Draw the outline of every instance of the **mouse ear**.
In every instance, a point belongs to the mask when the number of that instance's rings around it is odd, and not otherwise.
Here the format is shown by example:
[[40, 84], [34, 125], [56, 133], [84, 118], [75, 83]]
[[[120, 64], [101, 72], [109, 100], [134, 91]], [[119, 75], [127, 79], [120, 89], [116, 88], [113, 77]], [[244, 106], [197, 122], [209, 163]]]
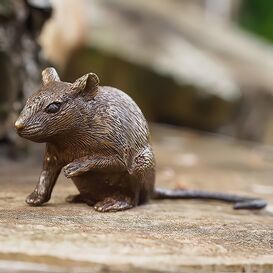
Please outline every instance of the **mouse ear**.
[[99, 80], [98, 76], [94, 73], [88, 73], [75, 81], [72, 85], [72, 90], [78, 94], [83, 96], [87, 99], [92, 99], [96, 94], [98, 90], [99, 84]]
[[49, 67], [45, 69], [42, 72], [42, 81], [44, 85], [50, 82], [55, 81], [60, 81], [60, 79], [56, 71], [53, 67]]

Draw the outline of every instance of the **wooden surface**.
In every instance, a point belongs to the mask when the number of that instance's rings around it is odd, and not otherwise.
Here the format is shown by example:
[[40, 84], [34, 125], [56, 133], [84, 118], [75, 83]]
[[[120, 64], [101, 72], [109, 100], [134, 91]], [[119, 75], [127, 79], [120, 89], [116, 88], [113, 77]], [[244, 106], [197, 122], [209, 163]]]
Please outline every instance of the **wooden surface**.
[[269, 202], [268, 209], [261, 211], [234, 211], [230, 205], [217, 202], [183, 200], [175, 201], [154, 201], [149, 204], [123, 212], [102, 214], [83, 204], [70, 205], [64, 202], [66, 196], [77, 192], [71, 181], [61, 176], [54, 190], [51, 201], [43, 207], [29, 207], [24, 202], [25, 197], [34, 187], [40, 171], [40, 162], [34, 157], [17, 162], [8, 162], [4, 159], [0, 159], [0, 272], [273, 272], [273, 195], [272, 170], [273, 153], [272, 149], [248, 143], [239, 143], [229, 139], [224, 139], [214, 136], [201, 136], [195, 133], [154, 126], [153, 131], [154, 147], [158, 163], [157, 178], [158, 185], [169, 187], [179, 186], [265, 197]]

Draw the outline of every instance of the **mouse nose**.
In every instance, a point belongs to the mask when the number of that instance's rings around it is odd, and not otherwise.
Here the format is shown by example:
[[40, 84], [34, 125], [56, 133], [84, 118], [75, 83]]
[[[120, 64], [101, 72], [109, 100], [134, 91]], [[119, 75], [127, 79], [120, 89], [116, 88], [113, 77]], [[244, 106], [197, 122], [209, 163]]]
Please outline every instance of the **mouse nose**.
[[18, 119], [15, 123], [15, 128], [18, 130], [22, 130], [23, 129], [25, 125], [23, 124], [22, 120]]

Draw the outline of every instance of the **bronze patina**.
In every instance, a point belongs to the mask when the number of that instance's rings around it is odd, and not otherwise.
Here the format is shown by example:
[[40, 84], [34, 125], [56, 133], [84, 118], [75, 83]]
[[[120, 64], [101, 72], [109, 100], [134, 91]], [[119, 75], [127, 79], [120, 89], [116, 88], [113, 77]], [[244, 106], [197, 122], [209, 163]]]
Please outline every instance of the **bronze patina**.
[[66, 177], [71, 178], [79, 191], [78, 195], [67, 197], [68, 202], [83, 202], [94, 207], [96, 211], [104, 212], [125, 210], [144, 203], [152, 199], [166, 199], [191, 198], [220, 200], [235, 203], [234, 209], [261, 209], [267, 205], [264, 200], [220, 193], [215, 193], [180, 189], [176, 190], [158, 189], [154, 188], [155, 182], [155, 158], [151, 145], [149, 129], [146, 121], [141, 111], [134, 101], [125, 93], [113, 87], [99, 86], [99, 77], [93, 73], [86, 74], [73, 83], [61, 82], [55, 68], [46, 68], [42, 73], [42, 87], [28, 99], [24, 108], [15, 124], [18, 134], [22, 137], [37, 142], [46, 142], [46, 146], [43, 167], [39, 180], [34, 190], [25, 200], [29, 205], [38, 206], [49, 201], [54, 186], [62, 168]]

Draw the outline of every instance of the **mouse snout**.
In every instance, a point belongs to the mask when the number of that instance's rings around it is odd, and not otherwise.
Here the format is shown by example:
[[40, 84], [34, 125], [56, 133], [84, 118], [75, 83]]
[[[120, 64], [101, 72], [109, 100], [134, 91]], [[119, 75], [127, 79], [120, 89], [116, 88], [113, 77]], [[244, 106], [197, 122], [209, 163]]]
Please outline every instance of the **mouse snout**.
[[22, 130], [25, 126], [25, 125], [22, 119], [19, 117], [16, 121], [14, 125], [15, 125], [15, 127], [18, 131]]
[[28, 128], [25, 128], [30, 126], [27, 126], [29, 122], [30, 113], [29, 112], [28, 108], [25, 107], [21, 112], [14, 125], [18, 133], [26, 130]]

